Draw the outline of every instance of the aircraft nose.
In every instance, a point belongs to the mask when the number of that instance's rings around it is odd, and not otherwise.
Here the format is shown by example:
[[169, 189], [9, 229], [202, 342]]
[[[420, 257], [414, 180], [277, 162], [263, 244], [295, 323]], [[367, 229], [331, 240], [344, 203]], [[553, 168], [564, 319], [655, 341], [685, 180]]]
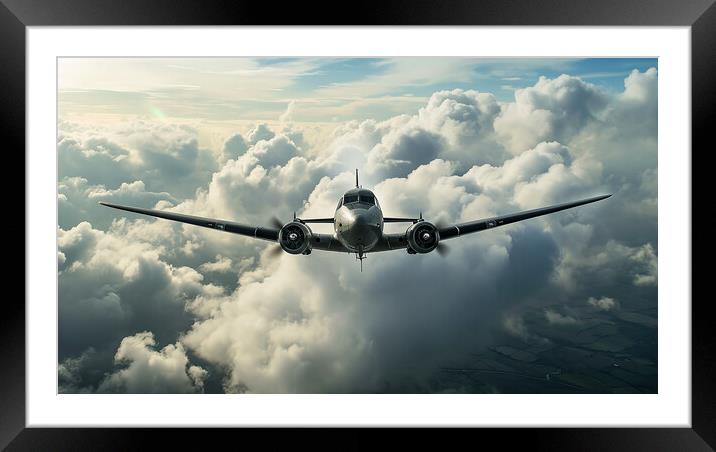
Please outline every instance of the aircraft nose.
[[381, 231], [379, 220], [374, 214], [364, 209], [351, 209], [350, 214], [345, 216], [338, 224], [341, 229], [342, 236], [354, 247], [360, 247], [367, 249], [373, 246], [380, 237]]
[[368, 224], [368, 219], [366, 215], [358, 209], [350, 210], [350, 213], [342, 218], [341, 223], [344, 227], [348, 229], [352, 229], [356, 226], [360, 226]]
[[356, 226], [357, 229], [366, 230], [372, 230], [379, 227], [378, 219], [367, 211], [361, 212], [356, 212], [353, 217], [352, 222], [352, 226]]
[[352, 222], [356, 225], [365, 225], [369, 223], [369, 219], [368, 216], [362, 213], [357, 213], [354, 217]]

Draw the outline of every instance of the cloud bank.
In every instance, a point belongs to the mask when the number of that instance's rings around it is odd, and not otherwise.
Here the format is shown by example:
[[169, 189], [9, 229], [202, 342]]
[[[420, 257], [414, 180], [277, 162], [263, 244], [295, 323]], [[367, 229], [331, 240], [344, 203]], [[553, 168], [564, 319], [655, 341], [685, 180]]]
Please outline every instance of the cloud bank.
[[[435, 380], [442, 367], [462, 363], [474, 352], [491, 346], [504, 333], [530, 342], [538, 339], [520, 317], [527, 306], [551, 305], [541, 311], [545, 321], [557, 328], [570, 328], [584, 321], [572, 305], [607, 313], [656, 303], [657, 261], [656, 69], [629, 74], [621, 93], [610, 93], [575, 76], [541, 77], [533, 86], [516, 90], [513, 102], [499, 102], [491, 93], [458, 89], [436, 91], [416, 114], [322, 126], [319, 140], [305, 140], [301, 123], [290, 122], [291, 103], [279, 131], [259, 122], [246, 134], [231, 132], [218, 150], [199, 146], [199, 128], [141, 121], [109, 127], [60, 123], [59, 152], [58, 227], [60, 387], [63, 392], [426, 392], [452, 389]], [[446, 260], [436, 254], [412, 257], [402, 252], [369, 255], [362, 275], [351, 256], [327, 253], [269, 259], [263, 242], [100, 208], [100, 200], [266, 225], [273, 214], [287, 222], [291, 215], [330, 216], [341, 193], [352, 186], [354, 167], [360, 167], [362, 184], [373, 187], [387, 216], [417, 215], [443, 222], [464, 221], [612, 192], [610, 201], [448, 242], [453, 252]]]

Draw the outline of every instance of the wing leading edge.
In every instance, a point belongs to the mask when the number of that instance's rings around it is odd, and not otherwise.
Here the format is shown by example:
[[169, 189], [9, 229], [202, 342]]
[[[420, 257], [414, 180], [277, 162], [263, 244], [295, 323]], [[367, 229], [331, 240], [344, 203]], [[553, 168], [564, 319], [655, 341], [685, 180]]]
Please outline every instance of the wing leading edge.
[[578, 201], [560, 204], [501, 216], [444, 227], [439, 229], [440, 240], [452, 238], [471, 233], [509, 224], [536, 217], [549, 214], [609, 198], [612, 194], [608, 194], [590, 198]]
[[[101, 205], [121, 210], [180, 222], [255, 238], [274, 242], [278, 241], [279, 229], [246, 225], [229, 221], [201, 217], [170, 212], [119, 205], [100, 201]], [[540, 216], [549, 214], [609, 198], [609, 194], [572, 202], [464, 223], [439, 228], [440, 239], [444, 240]], [[371, 252], [405, 249], [407, 245], [404, 232], [394, 234], [385, 234]], [[314, 234], [313, 249], [338, 252], [351, 252], [330, 234]], [[407, 218], [391, 218], [392, 222], [415, 221]], [[327, 223], [329, 219], [314, 219], [306, 222]]]
[[101, 205], [121, 210], [180, 222], [241, 235], [269, 241], [278, 241], [279, 230], [274, 228], [269, 228], [257, 226], [251, 226], [223, 220], [207, 218], [164, 211], [125, 206], [110, 203], [100, 202]]

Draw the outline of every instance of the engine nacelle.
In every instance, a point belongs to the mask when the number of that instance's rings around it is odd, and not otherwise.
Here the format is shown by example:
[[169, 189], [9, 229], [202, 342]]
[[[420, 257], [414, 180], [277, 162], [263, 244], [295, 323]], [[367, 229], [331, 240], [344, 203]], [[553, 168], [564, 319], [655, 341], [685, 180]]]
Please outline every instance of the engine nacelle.
[[406, 237], [409, 247], [417, 253], [428, 253], [436, 248], [440, 240], [438, 228], [431, 223], [426, 221], [419, 221], [408, 228], [406, 232]]
[[311, 251], [312, 233], [309, 227], [302, 223], [297, 221], [293, 221], [283, 226], [280, 230], [278, 240], [280, 245], [283, 250], [290, 254], [309, 254]]

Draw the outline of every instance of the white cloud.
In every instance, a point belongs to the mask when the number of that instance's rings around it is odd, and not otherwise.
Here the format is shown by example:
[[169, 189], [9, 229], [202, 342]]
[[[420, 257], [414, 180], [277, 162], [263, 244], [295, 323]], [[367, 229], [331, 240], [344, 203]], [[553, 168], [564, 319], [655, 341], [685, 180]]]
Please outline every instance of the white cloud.
[[608, 311], [615, 309], [617, 307], [617, 303], [615, 299], [608, 297], [604, 297], [598, 298], [590, 297], [587, 301], [589, 305], [601, 310]]
[[275, 134], [269, 127], [266, 123], [261, 123], [254, 128], [250, 131], [247, 137], [249, 142], [253, 145], [257, 143], [262, 140], [269, 140], [274, 138]]
[[296, 109], [296, 101], [292, 100], [291, 100], [288, 104], [285, 112], [280, 115], [279, 120], [281, 122], [291, 122], [293, 118], [294, 113]]
[[569, 315], [565, 315], [550, 309], [546, 309], [544, 312], [546, 320], [551, 324], [555, 325], [568, 326], [580, 324], [582, 322], [576, 318]]
[[58, 202], [60, 206], [58, 214], [60, 227], [69, 228], [83, 221], [87, 221], [102, 228], [108, 227], [111, 223], [111, 219], [107, 215], [107, 208], [99, 205], [101, 201], [148, 208], [154, 208], [160, 203], [176, 204], [177, 200], [167, 192], [153, 192], [147, 191], [144, 182], [137, 180], [130, 182], [122, 182], [117, 189], [108, 189], [103, 185], [90, 185], [87, 179], [79, 177], [66, 177], [61, 179], [58, 188]]
[[227, 103], [250, 99], [277, 99], [282, 90], [293, 84], [296, 77], [315, 71], [320, 60], [304, 58], [264, 65], [255, 59], [241, 58], [198, 59], [174, 58], [106, 58], [99, 65], [95, 58], [60, 58], [58, 86], [61, 92], [94, 90], [124, 93], [142, 93], [160, 107], [177, 106], [163, 99], [170, 93], [195, 103], [202, 99], [220, 99]]
[[233, 263], [230, 258], [217, 255], [216, 257], [216, 261], [212, 262], [207, 262], [201, 265], [199, 269], [206, 272], [218, 272], [222, 273], [231, 271]]
[[236, 133], [227, 138], [223, 145], [222, 154], [222, 163], [228, 160], [232, 159], [236, 159], [244, 153], [245, 153], [248, 148], [248, 145], [243, 137], [240, 133]]
[[513, 154], [518, 154], [542, 141], [551, 140], [566, 142], [583, 127], [601, 115], [608, 103], [608, 97], [599, 88], [576, 77], [563, 74], [555, 79], [549, 79], [542, 76], [534, 86], [515, 90], [515, 102], [504, 104], [501, 114], [495, 119], [494, 126], [500, 140]]
[[335, 83], [316, 90], [314, 96], [322, 98], [366, 98], [389, 93], [398, 88], [402, 89], [408, 86], [422, 86], [439, 83], [448, 79], [453, 82], [460, 81], [467, 81], [470, 76], [474, 62], [463, 58], [448, 58], [442, 59], [440, 64], [435, 64], [430, 58], [394, 58], [389, 61], [378, 62], [384, 70], [380, 73], [368, 76], [358, 81]]
[[180, 343], [168, 345], [158, 351], [154, 349], [156, 344], [154, 336], [151, 332], [145, 331], [123, 338], [115, 356], [115, 363], [127, 365], [127, 367], [117, 371], [107, 377], [99, 387], [99, 392], [156, 393], [184, 393], [201, 392], [208, 371], [197, 366], [189, 366], [189, 362], [183, 347]]
[[[555, 279], [568, 290], [585, 279], [595, 284], [613, 284], [618, 281], [637, 286], [657, 286], [657, 256], [650, 242], [640, 246], [630, 247], [609, 239], [606, 243], [578, 247], [570, 249], [565, 247], [561, 260], [555, 271]], [[588, 232], [584, 244], [589, 243], [591, 234]]]
[[101, 185], [108, 188], [117, 187], [123, 183], [139, 181], [144, 184], [144, 188], [154, 192], [168, 192], [177, 197], [185, 197], [193, 195], [195, 188], [209, 180], [211, 174], [217, 167], [215, 159], [210, 151], [199, 147], [196, 130], [187, 126], [166, 124], [143, 121], [137, 121], [95, 128], [81, 128], [61, 127], [58, 139], [58, 171], [60, 179], [78, 177], [86, 179], [89, 185]]
[[[150, 328], [164, 337], [175, 337], [191, 324], [191, 318], [185, 311], [185, 303], [199, 295], [218, 295], [224, 290], [220, 287], [205, 283], [201, 274], [187, 266], [175, 266], [166, 262], [176, 257], [177, 242], [182, 239], [174, 233], [173, 226], [168, 222], [129, 222], [121, 220], [114, 223], [108, 231], [95, 230], [89, 223], [84, 222], [66, 231], [59, 228], [58, 235], [59, 250], [64, 257], [60, 261], [59, 288], [59, 341], [62, 356], [77, 355], [89, 345], [105, 345], [117, 340], [118, 335], [127, 334], [136, 327]], [[86, 337], [93, 337], [93, 344], [84, 343]]]

